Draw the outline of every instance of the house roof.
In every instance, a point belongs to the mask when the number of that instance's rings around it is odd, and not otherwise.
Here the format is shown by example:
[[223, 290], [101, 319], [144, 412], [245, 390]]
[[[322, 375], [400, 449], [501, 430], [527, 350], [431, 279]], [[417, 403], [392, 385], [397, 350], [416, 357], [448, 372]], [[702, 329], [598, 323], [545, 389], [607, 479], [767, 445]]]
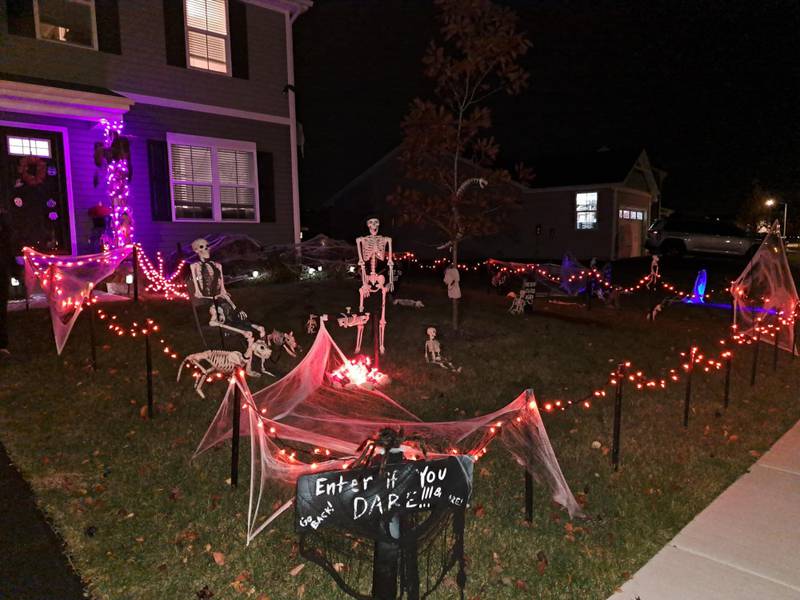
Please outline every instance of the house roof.
[[534, 189], [545, 188], [620, 183], [624, 182], [644, 151], [640, 149], [610, 150], [603, 149], [595, 152], [570, 155], [544, 157], [531, 161], [529, 165], [534, 171], [535, 177], [527, 186]]
[[0, 74], [0, 110], [56, 117], [65, 117], [96, 122], [103, 118], [111, 120], [119, 120], [133, 106], [134, 101], [105, 88], [13, 75]]

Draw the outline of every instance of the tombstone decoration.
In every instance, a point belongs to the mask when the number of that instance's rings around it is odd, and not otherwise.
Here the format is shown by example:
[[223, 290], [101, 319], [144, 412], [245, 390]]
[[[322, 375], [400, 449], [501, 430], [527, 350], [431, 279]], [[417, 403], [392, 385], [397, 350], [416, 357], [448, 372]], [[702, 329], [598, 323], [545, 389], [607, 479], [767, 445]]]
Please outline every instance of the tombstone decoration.
[[[379, 322], [379, 350], [382, 355], [385, 351], [384, 340], [386, 321], [386, 294], [394, 289], [394, 264], [392, 246], [392, 238], [378, 234], [380, 223], [378, 218], [371, 218], [367, 220], [369, 235], [358, 237], [356, 241], [362, 284], [359, 290], [360, 301], [359, 306], [359, 313], [363, 315], [365, 299], [376, 293], [381, 293], [381, 316]], [[382, 268], [379, 272], [380, 263], [384, 263], [388, 271], [388, 282]], [[369, 273], [367, 269], [367, 262], [369, 266]]]
[[[405, 461], [402, 450], [409, 441], [403, 438], [402, 432], [386, 429], [362, 446], [363, 452], [354, 465], [345, 470], [316, 473], [300, 477], [296, 486], [296, 530], [300, 537], [300, 554], [325, 569], [343, 591], [354, 598], [384, 600], [406, 597], [410, 600], [425, 598], [435, 590], [453, 566], [460, 565], [456, 579], [463, 599], [466, 580], [464, 557], [464, 530], [465, 512], [472, 490], [473, 459], [460, 454], [432, 460]], [[371, 590], [365, 590], [367, 583], [359, 577], [367, 560], [372, 563]]]
[[438, 366], [456, 373], [460, 373], [463, 367], [455, 367], [449, 359], [442, 357], [441, 350], [441, 343], [436, 339], [437, 331], [435, 327], [429, 327], [426, 331], [428, 338], [425, 343], [425, 357], [426, 363]]
[[199, 260], [190, 265], [190, 272], [194, 285], [194, 297], [212, 300], [212, 304], [209, 309], [210, 316], [209, 325], [227, 330], [243, 336], [249, 341], [256, 333], [259, 338], [265, 337], [265, 329], [261, 326], [250, 322], [245, 312], [237, 308], [225, 287], [221, 264], [210, 260], [209, 244], [206, 240], [201, 238], [193, 241], [191, 245]]
[[363, 338], [363, 333], [364, 327], [370, 318], [370, 313], [368, 312], [351, 313], [351, 307], [347, 306], [346, 309], [346, 313], [341, 313], [339, 318], [337, 320], [338, 325], [343, 328], [357, 327], [357, 336], [355, 350], [356, 354], [360, 352]]

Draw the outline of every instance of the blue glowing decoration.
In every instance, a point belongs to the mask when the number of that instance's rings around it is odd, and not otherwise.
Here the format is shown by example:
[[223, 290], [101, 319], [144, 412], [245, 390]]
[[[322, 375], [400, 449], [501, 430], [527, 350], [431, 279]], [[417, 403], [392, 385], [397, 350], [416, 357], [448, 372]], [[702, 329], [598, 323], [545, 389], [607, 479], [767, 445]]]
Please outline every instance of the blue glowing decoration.
[[691, 296], [684, 299], [684, 302], [690, 304], [704, 304], [704, 297], [707, 284], [707, 273], [705, 269], [701, 269], [696, 278]]

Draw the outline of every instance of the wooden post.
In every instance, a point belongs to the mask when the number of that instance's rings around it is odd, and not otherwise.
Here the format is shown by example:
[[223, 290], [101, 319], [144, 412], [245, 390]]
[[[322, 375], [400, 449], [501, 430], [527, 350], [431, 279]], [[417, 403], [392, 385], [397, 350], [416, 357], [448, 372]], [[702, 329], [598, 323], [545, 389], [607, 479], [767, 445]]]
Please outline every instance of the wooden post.
[[138, 245], [133, 245], [132, 258], [133, 292], [134, 302], [138, 303], [139, 298], [138, 273]]
[[[241, 401], [238, 381], [234, 386], [232, 402], [233, 402], [232, 427], [231, 465], [231, 487], [238, 487], [239, 461], [240, 433]], [[234, 377], [238, 377], [238, 374], [234, 374]]]
[[95, 318], [93, 305], [91, 299], [91, 292], [86, 302], [86, 308], [89, 313], [89, 334], [91, 357], [91, 366], [93, 371], [97, 371], [96, 343], [95, 332]]
[[779, 350], [779, 342], [780, 328], [776, 327], [775, 332], [775, 338], [773, 354], [773, 371], [776, 371], [778, 366]]
[[732, 353], [728, 352], [725, 369], [725, 377], [724, 396], [723, 405], [726, 410], [728, 406], [730, 398], [730, 384], [732, 364]]
[[533, 523], [533, 479], [529, 470], [525, 467], [525, 521], [529, 523]]
[[694, 366], [696, 349], [693, 345], [689, 355], [689, 364], [687, 374], [683, 420], [683, 426], [688, 428], [689, 419], [692, 385], [692, 377]]
[[154, 415], [153, 396], [153, 383], [152, 358], [150, 340], [150, 336], [149, 331], [144, 335], [145, 339], [146, 378], [147, 380], [147, 410], [148, 418], [152, 419]]
[[611, 461], [615, 471], [618, 471], [620, 452], [621, 418], [622, 407], [623, 391], [624, 376], [625, 378], [624, 364], [619, 364], [616, 373], [616, 387], [613, 422], [613, 435], [612, 442]]
[[757, 373], [758, 360], [760, 341], [760, 325], [757, 325], [754, 351], [753, 352], [753, 359], [751, 375], [751, 379], [750, 383], [751, 387], [755, 386]]

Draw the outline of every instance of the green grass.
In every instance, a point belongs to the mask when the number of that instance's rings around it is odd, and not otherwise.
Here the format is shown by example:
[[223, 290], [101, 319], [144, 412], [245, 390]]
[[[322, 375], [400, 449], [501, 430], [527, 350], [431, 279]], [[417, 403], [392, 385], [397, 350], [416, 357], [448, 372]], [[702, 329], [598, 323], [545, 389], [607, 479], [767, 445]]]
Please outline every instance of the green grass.
[[[243, 452], [240, 489], [228, 488], [229, 446], [190, 460], [223, 395], [222, 384], [209, 385], [206, 401], [193, 394], [188, 378], [175, 384], [176, 362], [157, 355], [155, 390], [160, 413], [150, 422], [139, 417], [145, 401], [144, 352], [141, 341], [100, 332], [99, 373], [88, 370], [88, 321], [82, 316], [60, 361], [55, 357], [48, 315], [43, 311], [12, 314], [13, 347], [20, 360], [0, 369], [0, 437], [67, 543], [71, 558], [95, 597], [105, 599], [195, 598], [195, 592], [208, 585], [216, 598], [316, 599], [342, 597], [322, 571], [309, 563], [296, 577], [289, 572], [301, 562], [289, 515], [245, 548], [249, 452]], [[534, 524], [523, 525], [523, 473], [499, 444], [477, 465], [474, 497], [467, 521], [468, 598], [604, 599], [737, 477], [800, 417], [797, 364], [783, 354], [778, 372], [772, 373], [771, 351], [762, 346], [759, 386], [749, 387], [751, 349], [740, 350], [734, 367], [731, 408], [721, 412], [723, 374], [695, 377], [691, 426], [681, 427], [683, 384], [654, 393], [626, 391], [621, 469], [614, 473], [603, 450], [591, 449], [593, 440], [610, 447], [612, 412], [610, 396], [591, 408], [544, 416], [548, 432], [568, 482], [585, 500], [591, 520], [571, 523], [537, 486]], [[535, 316], [511, 317], [506, 299], [480, 291], [466, 291], [463, 332], [456, 336], [448, 330], [448, 303], [438, 284], [407, 284], [401, 295], [425, 300], [425, 310], [395, 308], [390, 313], [384, 367], [394, 379], [386, 392], [427, 420], [456, 419], [497, 409], [531, 386], [540, 399], [579, 399], [603, 382], [615, 363], [626, 358], [655, 375], [678, 364], [677, 353], [693, 342], [710, 349], [726, 331], [727, 313], [673, 305], [652, 326], [643, 319], [641, 307], [616, 311], [541, 303]], [[295, 331], [304, 347], [311, 345], [302, 325], [310, 311], [335, 313], [358, 299], [352, 282], [241, 287], [233, 294], [257, 323]], [[107, 306], [124, 320], [152, 316], [163, 324], [163, 334], [181, 354], [201, 349], [186, 304], [154, 302]], [[424, 330], [429, 325], [439, 326], [444, 353], [465, 369], [457, 376], [423, 363]], [[330, 327], [346, 352], [352, 350], [354, 333]], [[456, 597], [450, 579], [436, 597]], [[287, 497], [287, 489], [276, 487], [269, 503]], [[539, 551], [548, 558], [544, 570], [537, 569]], [[213, 552], [224, 553], [224, 565], [215, 564]], [[231, 585], [246, 571], [244, 583]]]

